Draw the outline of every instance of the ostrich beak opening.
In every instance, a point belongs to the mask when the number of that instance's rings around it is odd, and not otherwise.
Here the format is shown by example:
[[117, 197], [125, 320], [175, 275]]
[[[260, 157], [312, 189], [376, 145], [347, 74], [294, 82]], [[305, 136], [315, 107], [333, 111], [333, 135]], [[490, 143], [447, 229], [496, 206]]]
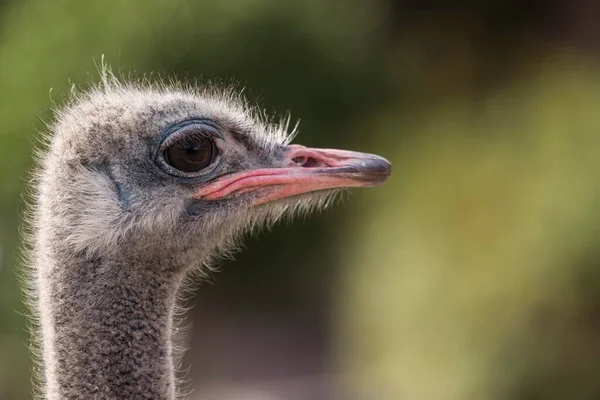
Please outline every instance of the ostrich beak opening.
[[311, 192], [339, 188], [375, 186], [384, 183], [392, 172], [391, 164], [385, 159], [376, 155], [349, 151], [329, 149], [315, 149], [297, 145], [290, 145], [286, 149], [280, 166], [245, 171], [221, 177], [202, 188], [195, 194], [195, 198], [209, 201], [220, 200], [251, 192], [257, 193], [254, 205], [258, 205], [285, 198]]

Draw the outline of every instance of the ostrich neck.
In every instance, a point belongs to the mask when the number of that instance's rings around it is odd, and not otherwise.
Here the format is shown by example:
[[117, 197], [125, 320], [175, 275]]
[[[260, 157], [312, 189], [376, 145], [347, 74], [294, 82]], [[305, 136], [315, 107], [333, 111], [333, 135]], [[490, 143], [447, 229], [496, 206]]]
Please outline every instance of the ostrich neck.
[[174, 375], [171, 345], [171, 332], [174, 303], [179, 280], [174, 278], [168, 280], [156, 273], [155, 265], [140, 266], [138, 261], [119, 261], [78, 258], [74, 257], [67, 261], [46, 260], [42, 268], [38, 268], [38, 280], [40, 288], [40, 308], [45, 369], [46, 397], [50, 400], [81, 400], [86, 399], [105, 400], [138, 399], [171, 400], [175, 398]]

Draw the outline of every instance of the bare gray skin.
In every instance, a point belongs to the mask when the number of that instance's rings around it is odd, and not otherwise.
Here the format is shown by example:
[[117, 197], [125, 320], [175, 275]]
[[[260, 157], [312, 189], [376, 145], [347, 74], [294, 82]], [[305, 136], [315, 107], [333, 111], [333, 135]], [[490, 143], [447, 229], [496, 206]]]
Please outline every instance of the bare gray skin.
[[32, 211], [30, 246], [31, 305], [39, 324], [41, 377], [40, 398], [52, 400], [175, 399], [177, 395], [172, 349], [173, 316], [182, 283], [193, 271], [207, 271], [215, 257], [234, 250], [236, 241], [246, 232], [289, 215], [310, 211], [326, 204], [340, 188], [381, 184], [392, 172], [387, 160], [368, 154], [306, 148], [290, 144], [286, 125], [267, 122], [232, 91], [193, 88], [179, 85], [122, 84], [106, 72], [101, 85], [85, 94], [75, 95], [70, 104], [56, 112], [55, 121], [49, 126], [49, 144], [42, 154], [34, 183], [35, 201]]

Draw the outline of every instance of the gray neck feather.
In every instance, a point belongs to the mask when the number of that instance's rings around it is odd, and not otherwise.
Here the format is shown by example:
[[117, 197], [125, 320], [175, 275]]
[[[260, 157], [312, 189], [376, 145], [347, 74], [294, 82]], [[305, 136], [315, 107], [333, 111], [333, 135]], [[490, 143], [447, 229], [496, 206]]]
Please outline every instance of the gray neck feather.
[[171, 344], [172, 317], [177, 288], [181, 280], [177, 276], [165, 277], [161, 266], [145, 265], [143, 269], [139, 268], [140, 260], [116, 261], [97, 258], [91, 259], [79, 254], [61, 262], [50, 256], [38, 270], [38, 282], [41, 291], [40, 295], [42, 335], [44, 339], [44, 357], [46, 364], [46, 397], [51, 400], [91, 399], [102, 400], [126, 399], [131, 400], [144, 399], [171, 400], [175, 398], [175, 388]]

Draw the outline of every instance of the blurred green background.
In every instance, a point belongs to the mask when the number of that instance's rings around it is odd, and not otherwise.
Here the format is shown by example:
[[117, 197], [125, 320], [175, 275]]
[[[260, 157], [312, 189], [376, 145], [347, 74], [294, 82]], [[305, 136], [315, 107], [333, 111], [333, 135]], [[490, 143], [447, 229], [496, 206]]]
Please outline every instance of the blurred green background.
[[592, 0], [557, 1], [271, 0], [186, 1], [180, 0], [90, 1], [0, 0], [0, 400], [30, 399], [30, 371], [26, 321], [17, 274], [21, 197], [31, 165], [32, 150], [54, 103], [61, 104], [73, 83], [85, 86], [98, 80], [97, 66], [103, 54], [117, 73], [156, 74], [172, 77], [241, 81], [252, 101], [278, 115], [290, 110], [301, 121], [298, 143], [379, 153], [392, 161], [396, 173], [383, 188], [352, 192], [336, 207], [321, 214], [249, 240], [236, 262], [226, 261], [212, 283], [202, 283], [190, 314], [185, 363], [193, 391], [190, 399], [316, 400], [327, 399], [491, 399], [599, 399], [600, 391], [600, 3]]

